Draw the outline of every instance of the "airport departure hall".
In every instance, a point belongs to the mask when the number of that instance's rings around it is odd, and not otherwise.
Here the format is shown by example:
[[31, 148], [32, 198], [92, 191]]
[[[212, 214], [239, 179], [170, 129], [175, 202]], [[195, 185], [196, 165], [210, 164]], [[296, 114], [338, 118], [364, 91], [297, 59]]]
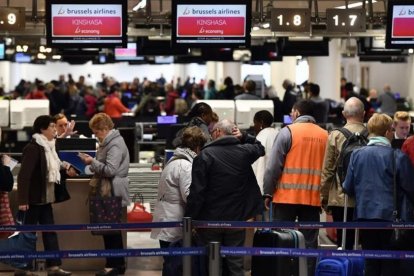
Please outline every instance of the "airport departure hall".
[[306, 0], [0, 0], [0, 275], [35, 276], [104, 275], [151, 276], [224, 276], [413, 275], [414, 263], [414, 2], [407, 0]]

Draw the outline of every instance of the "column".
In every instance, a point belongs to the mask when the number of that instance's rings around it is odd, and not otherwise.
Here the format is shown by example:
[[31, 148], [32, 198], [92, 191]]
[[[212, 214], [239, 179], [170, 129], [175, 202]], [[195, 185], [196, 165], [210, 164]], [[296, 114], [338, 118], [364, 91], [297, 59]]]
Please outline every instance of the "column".
[[5, 92], [7, 93], [14, 88], [11, 81], [10, 66], [11, 62], [7, 61], [2, 61], [4, 62], [0, 62], [0, 87], [3, 87]]
[[176, 84], [178, 76], [179, 77], [181, 78], [181, 83], [182, 85], [185, 81], [187, 77], [186, 66], [185, 64], [174, 64], [174, 76], [173, 74], [174, 80], [174, 84]]
[[407, 96], [412, 104], [414, 105], [414, 56], [412, 55], [410, 55], [408, 59], [408, 76], [411, 76], [409, 77], [408, 78], [408, 91]]
[[222, 76], [223, 80], [227, 77], [231, 77], [235, 85], [238, 84], [242, 85], [243, 84], [243, 80], [241, 78], [241, 63], [239, 62], [223, 62], [223, 74]]
[[288, 79], [294, 82], [295, 82], [296, 78], [296, 57], [283, 57], [283, 61], [281, 62], [271, 62], [271, 84], [274, 88], [276, 91], [278, 96], [281, 100], [283, 99], [284, 91], [285, 91], [283, 87], [282, 86], [283, 80]]
[[320, 96], [323, 98], [329, 98], [334, 100], [339, 101], [340, 97], [339, 91], [340, 83], [341, 56], [340, 47], [340, 39], [332, 39], [329, 43], [329, 56], [325, 57], [312, 57], [308, 58], [309, 68], [309, 81], [318, 84], [320, 87]]
[[223, 83], [226, 77], [231, 77], [234, 84], [238, 84], [242, 85], [243, 81], [241, 78], [241, 63], [237, 62], [224, 62], [208, 61], [206, 65], [207, 69], [207, 75], [206, 77], [207, 81], [211, 79], [215, 80], [217, 89], [220, 89], [220, 87]]

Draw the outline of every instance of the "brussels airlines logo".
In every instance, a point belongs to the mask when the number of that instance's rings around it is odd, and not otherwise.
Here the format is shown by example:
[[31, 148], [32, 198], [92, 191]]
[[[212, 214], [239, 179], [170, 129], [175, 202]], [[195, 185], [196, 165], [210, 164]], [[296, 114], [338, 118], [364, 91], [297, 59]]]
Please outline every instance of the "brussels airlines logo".
[[186, 7], [183, 13], [183, 15], [189, 15], [191, 13], [189, 9]]
[[414, 10], [412, 10], [408, 9], [408, 13], [407, 10], [404, 8], [402, 8], [398, 14], [398, 16], [403, 16], [407, 15], [410, 16], [414, 15]]
[[65, 14], [65, 11], [61, 6], [58, 12], [59, 15], [64, 14]]

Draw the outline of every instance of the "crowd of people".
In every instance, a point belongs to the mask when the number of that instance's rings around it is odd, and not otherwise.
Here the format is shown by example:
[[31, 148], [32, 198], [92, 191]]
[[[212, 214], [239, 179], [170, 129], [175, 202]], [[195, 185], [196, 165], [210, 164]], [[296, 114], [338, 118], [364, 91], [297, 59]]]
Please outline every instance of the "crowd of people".
[[[414, 191], [414, 138], [408, 137], [412, 119], [407, 112], [388, 109], [389, 104], [385, 98], [392, 93], [388, 86], [377, 100], [378, 106], [373, 113], [360, 96], [344, 92], [345, 101], [342, 114], [346, 121], [345, 128], [352, 133], [368, 131], [368, 144], [352, 154], [345, 181], [338, 177], [338, 159], [346, 138], [339, 129], [328, 131], [317, 124], [327, 120], [330, 105], [320, 97], [320, 86], [315, 83], [304, 83], [304, 93], [300, 93], [291, 81], [285, 80], [282, 86], [286, 89], [282, 104], [282, 111], [294, 121], [277, 131], [272, 125], [276, 118], [268, 111], [258, 111], [254, 117], [254, 136], [240, 130], [234, 122], [218, 118], [207, 103], [195, 103], [186, 115], [191, 118], [186, 127], [179, 131], [174, 142], [176, 149], [172, 158], [166, 163], [159, 182], [154, 221], [178, 221], [185, 215], [197, 220], [225, 220], [252, 221], [266, 209], [273, 208], [273, 221], [319, 221], [321, 211], [332, 214], [334, 221], [343, 221], [344, 195], [350, 195], [348, 221], [393, 221], [393, 184], [398, 185], [398, 200], [402, 221], [413, 221]], [[95, 178], [111, 178], [114, 195], [122, 197], [122, 206], [130, 204], [128, 189], [129, 152], [121, 135], [114, 127], [113, 120], [132, 110], [127, 99], [137, 97], [135, 112], [154, 110], [175, 115], [177, 99], [186, 99], [190, 91], [194, 98], [254, 99], [255, 82], [247, 80], [241, 93], [236, 93], [231, 78], [225, 78], [225, 88], [218, 92], [210, 80], [204, 92], [204, 83], [167, 83], [161, 79], [154, 82], [134, 80], [131, 84], [117, 83], [105, 76], [98, 86], [100, 99], [94, 95], [93, 89], [80, 80], [76, 82], [71, 79], [66, 83], [63, 77], [47, 84], [37, 81], [34, 89], [29, 89], [24, 82], [14, 92], [25, 98], [48, 98], [51, 102], [51, 115], [39, 116], [34, 122], [32, 139], [25, 148], [17, 181], [19, 209], [27, 212], [25, 224], [53, 224], [54, 185], [64, 180], [65, 176], [75, 176], [77, 172], [68, 164], [59, 160], [55, 147], [55, 139], [78, 136], [75, 123], [67, 119], [69, 114], [90, 117], [89, 126], [99, 143], [96, 157], [81, 154], [80, 159], [92, 169]], [[244, 246], [246, 231], [238, 229], [197, 229], [197, 235], [201, 244], [206, 245], [211, 241], [218, 241], [225, 246]], [[360, 241], [363, 249], [394, 249], [389, 242], [392, 230], [386, 229], [380, 231], [362, 230]], [[365, 275], [390, 275], [397, 270], [404, 275], [404, 262], [366, 259]], [[159, 240], [160, 247], [168, 247], [183, 237], [179, 229], [153, 229], [151, 237]], [[241, 256], [225, 256], [222, 268], [225, 275], [245, 275]], [[95, 275], [122, 275], [125, 271], [125, 258], [107, 258], [105, 268]], [[123, 249], [122, 235], [103, 235], [105, 249]], [[317, 248], [319, 229], [302, 229], [307, 248]], [[61, 269], [61, 259], [48, 259], [48, 275], [64, 276], [72, 273]], [[53, 232], [42, 232], [45, 250], [59, 250], [57, 235]], [[2, 180], [10, 174], [8, 156], [4, 155], [1, 169]], [[308, 275], [314, 275], [317, 259], [308, 257]], [[175, 259], [165, 257], [163, 275], [172, 275], [168, 264]], [[15, 275], [35, 275], [29, 269], [16, 271]], [[349, 233], [346, 248], [351, 249], [352, 237]], [[161, 105], [158, 99], [161, 95], [166, 100]], [[96, 101], [87, 100], [87, 96], [96, 97]], [[95, 107], [88, 106], [89, 102], [95, 102]], [[398, 144], [392, 144], [398, 140], [403, 140]]]
[[[367, 133], [369, 143], [353, 153], [344, 183], [338, 177], [338, 159], [346, 137], [338, 128], [329, 132], [317, 125], [314, 116], [314, 105], [311, 100], [299, 100], [294, 103], [291, 112], [293, 123], [278, 131], [272, 127], [273, 117], [266, 111], [258, 111], [254, 118], [256, 138], [240, 131], [235, 124], [227, 120], [218, 121], [210, 132], [212, 142], [205, 144], [192, 160], [191, 171], [185, 179], [171, 177], [171, 169], [185, 162], [190, 169], [190, 162], [173, 158], [162, 173], [156, 205], [154, 221], [180, 220], [183, 214], [199, 220], [229, 220], [246, 221], [253, 220], [266, 209], [273, 208], [273, 221], [320, 221], [320, 215], [322, 211], [332, 215], [335, 221], [343, 221], [344, 216], [345, 194], [349, 196], [347, 221], [393, 221], [393, 187], [395, 178], [399, 188], [398, 201], [402, 221], [413, 221], [414, 192], [414, 160], [412, 144], [414, 138], [407, 138], [406, 125], [409, 117], [407, 112], [396, 112], [393, 118], [383, 113], [374, 113], [365, 125], [365, 104], [357, 97], [350, 97], [344, 104], [343, 116], [346, 120], [345, 128], [352, 133]], [[205, 245], [212, 241], [218, 241], [225, 246], [244, 246], [246, 231], [233, 229], [196, 229], [198, 241]], [[364, 250], [399, 250], [391, 245], [392, 230], [361, 230], [360, 244]], [[365, 275], [389, 275], [398, 271], [399, 275], [409, 275], [406, 261], [365, 259]], [[225, 256], [222, 263], [222, 275], [244, 275], [243, 258], [239, 256]], [[307, 248], [318, 248], [318, 229], [302, 229]], [[159, 234], [161, 230], [153, 230], [153, 238], [159, 239], [163, 247], [182, 238], [181, 233], [177, 232], [169, 236]], [[308, 258], [308, 275], [314, 275], [317, 258]], [[354, 242], [353, 230], [348, 230], [345, 249], [351, 249]], [[400, 137], [404, 139], [402, 150], [390, 143]], [[174, 259], [165, 258], [164, 267], [171, 268], [170, 264]], [[179, 155], [183, 148], [179, 147], [174, 154]], [[337, 245], [342, 245], [339, 231]], [[162, 275], [173, 275], [169, 269]], [[180, 196], [179, 200], [169, 199], [174, 196]], [[168, 213], [165, 209], [166, 203], [170, 208]], [[397, 166], [393, 169], [393, 157]]]

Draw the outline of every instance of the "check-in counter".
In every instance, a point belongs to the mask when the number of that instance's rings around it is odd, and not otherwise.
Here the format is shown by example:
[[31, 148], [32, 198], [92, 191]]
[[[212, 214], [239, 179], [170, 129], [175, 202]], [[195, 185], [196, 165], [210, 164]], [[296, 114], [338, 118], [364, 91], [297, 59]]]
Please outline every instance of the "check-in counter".
[[[71, 199], [65, 202], [53, 204], [54, 216], [55, 224], [89, 224], [89, 210], [87, 201], [89, 190], [89, 179], [81, 178], [74, 178], [72, 179], [67, 179], [66, 185], [71, 197]], [[100, 250], [104, 249], [104, 245], [102, 236], [94, 236], [88, 231], [59, 231], [58, 235], [60, 250]], [[101, 270], [105, 265], [105, 258], [78, 258], [74, 259], [62, 259], [62, 268], [69, 271], [92, 270]], [[12, 210], [17, 210], [16, 190], [10, 193], [10, 199]], [[43, 251], [43, 245], [40, 232], [38, 234], [37, 251]], [[127, 248], [126, 236], [126, 232], [123, 230], [124, 248]]]

